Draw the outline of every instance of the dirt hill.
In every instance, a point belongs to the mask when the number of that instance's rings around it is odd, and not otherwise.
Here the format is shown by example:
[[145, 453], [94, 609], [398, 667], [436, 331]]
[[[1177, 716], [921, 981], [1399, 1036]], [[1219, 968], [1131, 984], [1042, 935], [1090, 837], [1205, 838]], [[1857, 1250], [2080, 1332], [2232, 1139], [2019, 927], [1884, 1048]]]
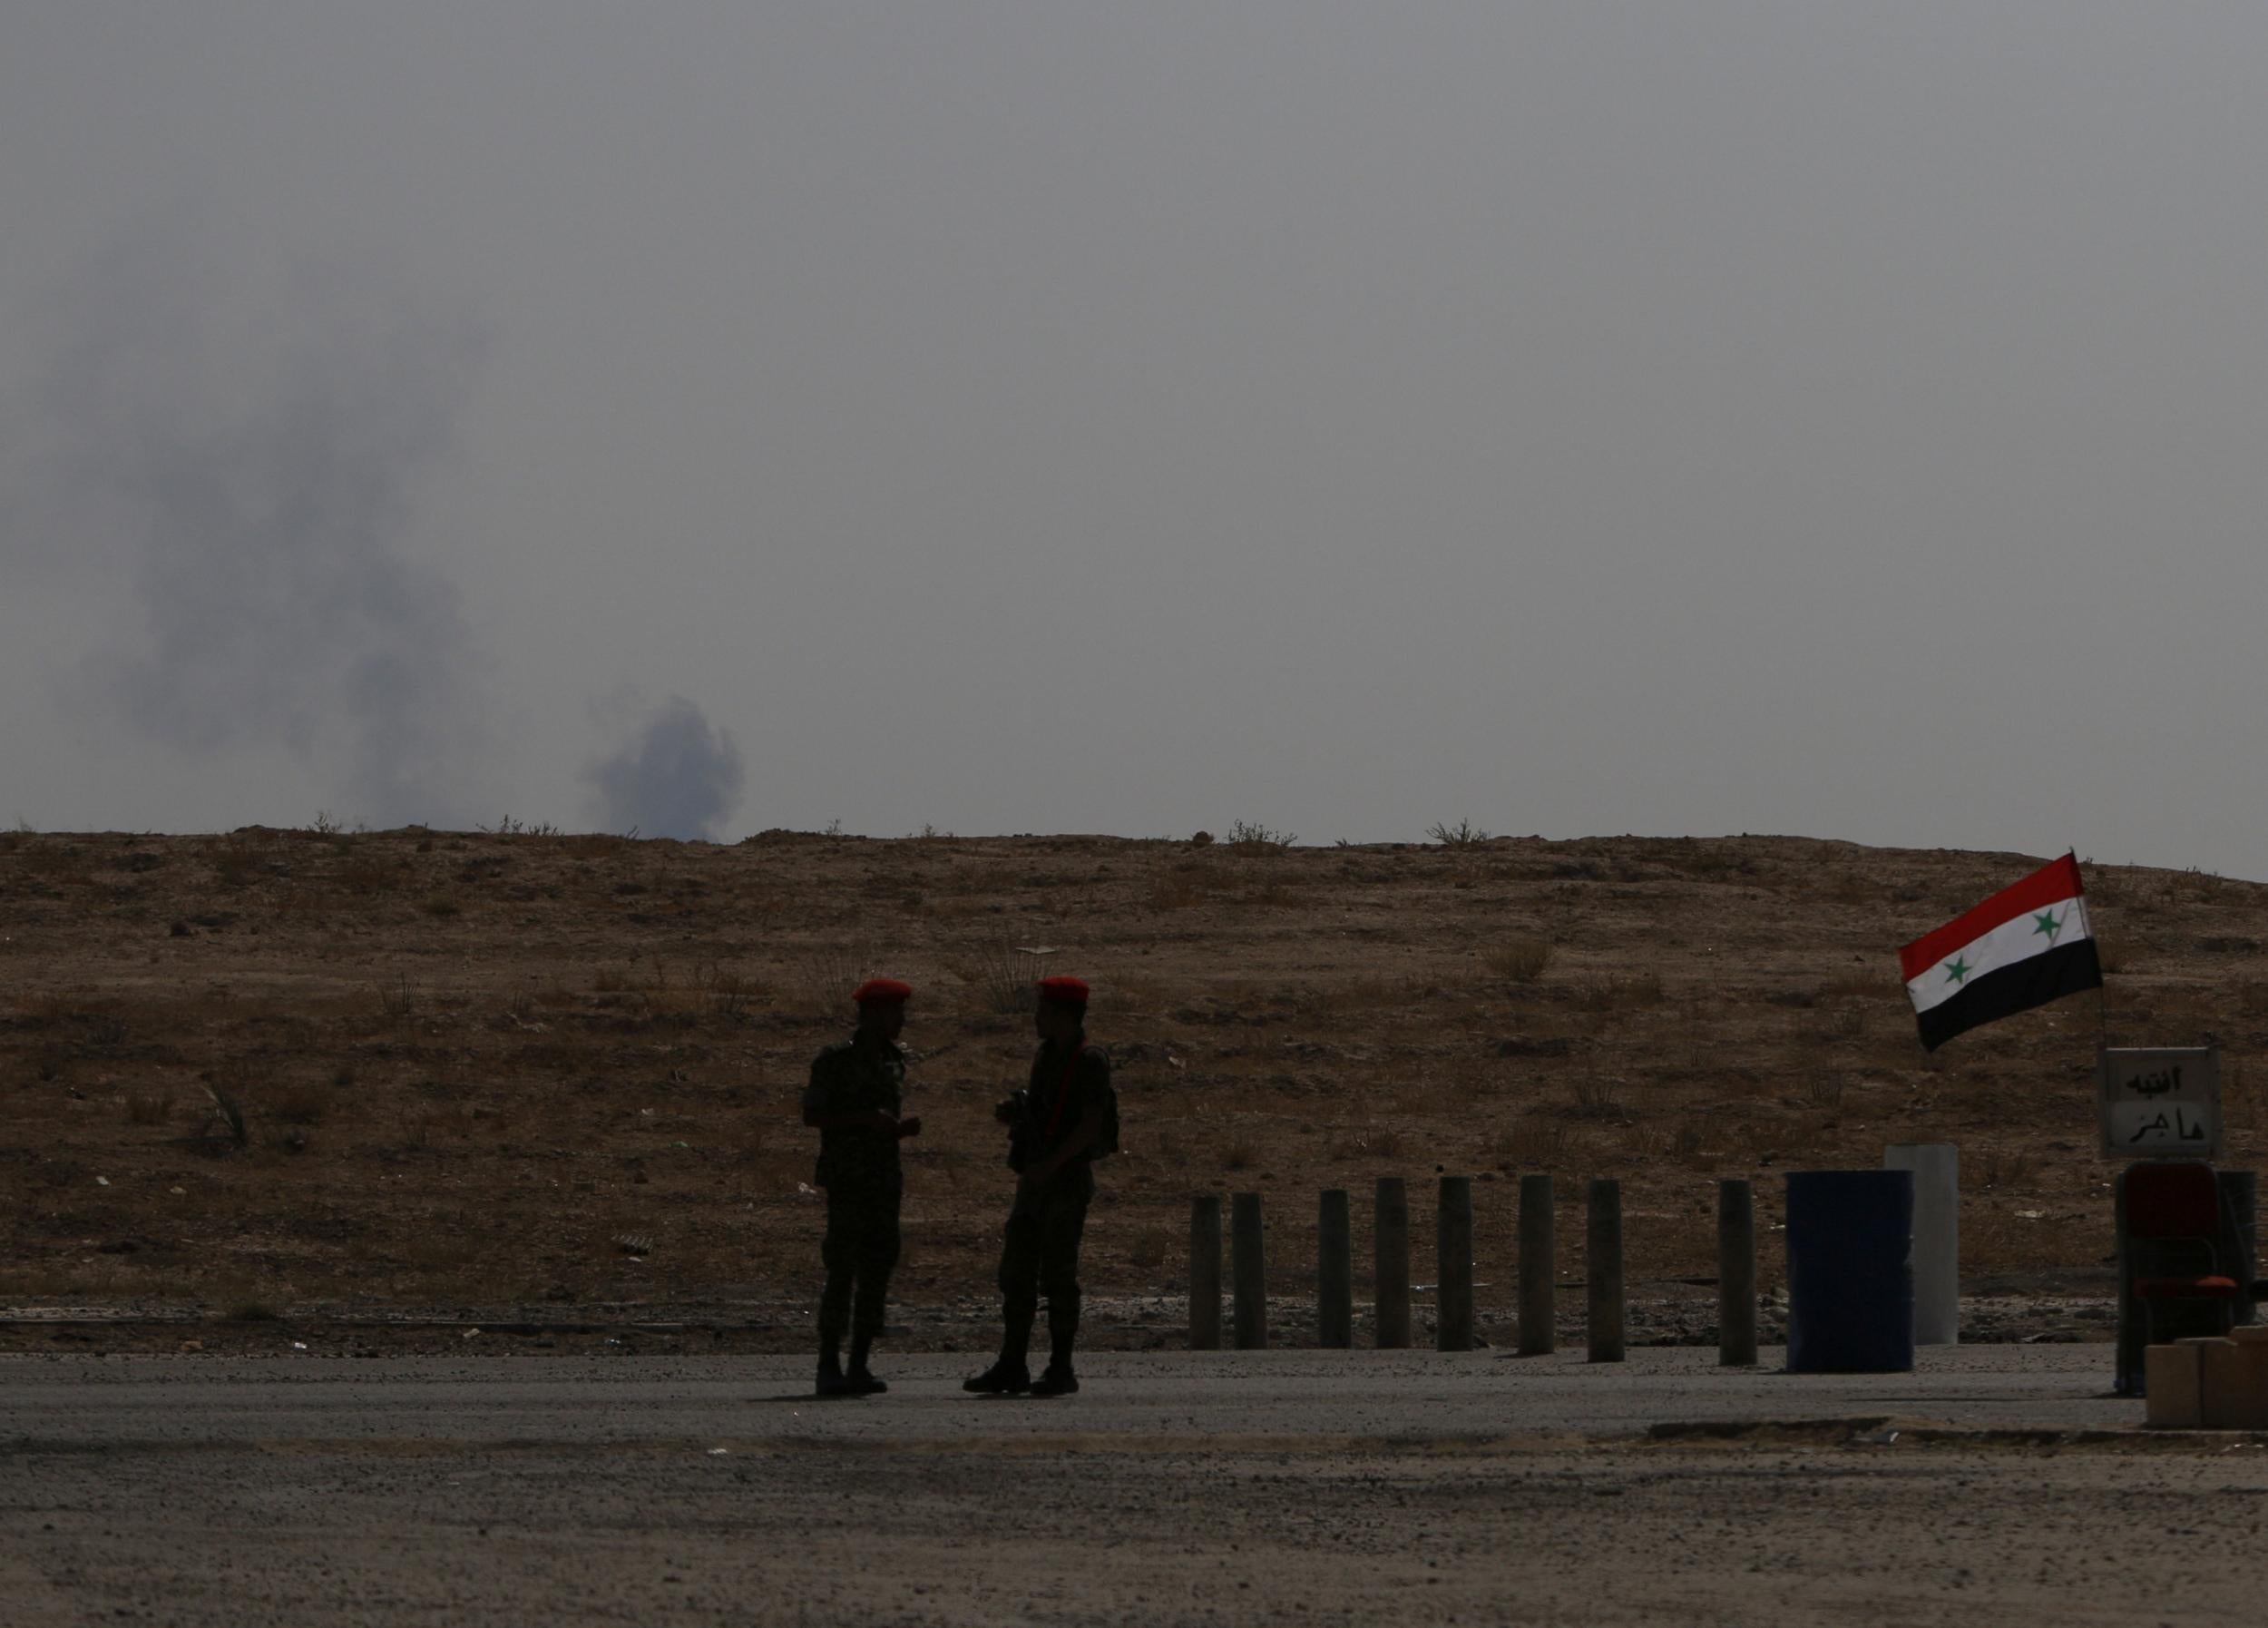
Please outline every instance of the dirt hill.
[[[1898, 977], [1895, 946], [2026, 872], [2037, 856], [1893, 850], [1794, 839], [1602, 839], [1315, 848], [1091, 838], [874, 840], [773, 832], [731, 847], [525, 834], [248, 830], [221, 837], [0, 834], [0, 1301], [268, 1306], [640, 1302], [803, 1305], [814, 1290], [820, 1209], [797, 1103], [812, 1054], [845, 1031], [852, 983], [878, 971], [913, 980], [911, 1101], [929, 1129], [910, 1149], [904, 1305], [984, 1308], [1009, 1180], [989, 1106], [1029, 1063], [1028, 981], [1043, 966], [1094, 983], [1090, 1033], [1114, 1053], [1126, 1133], [1090, 1230], [1090, 1284], [1133, 1299], [1182, 1289], [1192, 1192], [1266, 1194], [1273, 1287], [1295, 1295], [1308, 1284], [1317, 1190], [1354, 1190], [1359, 1282], [1374, 1179], [1410, 1178], [1416, 1278], [1432, 1277], [1431, 1182], [1437, 1170], [1474, 1175], [1483, 1312], [1510, 1311], [1518, 1173], [1557, 1172], [1563, 1278], [1580, 1278], [1583, 1179], [1622, 1180], [1632, 1288], [1713, 1274], [1715, 1178], [1751, 1176], [1768, 1224], [1785, 1169], [1877, 1163], [1889, 1142], [1952, 1140], [1963, 1150], [1965, 1270], [1972, 1287], [2082, 1290], [2107, 1283], [2110, 1169], [2095, 1158], [2091, 1076], [2099, 1008], [2086, 995], [1921, 1052]], [[2268, 888], [2196, 874], [2089, 866], [2115, 1044], [2223, 1044], [2234, 1163], [2256, 1162], [2263, 1142], [2250, 1065], [2268, 1035]]]

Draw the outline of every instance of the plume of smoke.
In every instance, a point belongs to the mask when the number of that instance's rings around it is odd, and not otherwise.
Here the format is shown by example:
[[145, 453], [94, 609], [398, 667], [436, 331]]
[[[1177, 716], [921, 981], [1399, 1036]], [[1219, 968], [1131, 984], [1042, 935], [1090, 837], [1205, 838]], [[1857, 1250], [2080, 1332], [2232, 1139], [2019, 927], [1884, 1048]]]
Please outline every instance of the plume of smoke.
[[590, 766], [584, 777], [594, 789], [594, 815], [603, 828], [621, 831], [634, 827], [646, 835], [710, 840], [718, 823], [739, 801], [745, 776], [743, 760], [729, 732], [710, 724], [699, 705], [676, 695], [650, 715], [618, 750]]
[[262, 309], [261, 332], [215, 343], [218, 301], [200, 299], [185, 259], [146, 240], [113, 247], [64, 299], [41, 404], [40, 501], [5, 508], [14, 554], [44, 554], [65, 569], [111, 574], [140, 608], [140, 637], [89, 659], [93, 697], [146, 738], [199, 753], [278, 745], [336, 775], [355, 813], [382, 823], [448, 819], [471, 804], [451, 782], [467, 760], [480, 708], [480, 665], [451, 579], [407, 551], [419, 482], [450, 452], [469, 348], [463, 334], [380, 314], [354, 294], [305, 280]]

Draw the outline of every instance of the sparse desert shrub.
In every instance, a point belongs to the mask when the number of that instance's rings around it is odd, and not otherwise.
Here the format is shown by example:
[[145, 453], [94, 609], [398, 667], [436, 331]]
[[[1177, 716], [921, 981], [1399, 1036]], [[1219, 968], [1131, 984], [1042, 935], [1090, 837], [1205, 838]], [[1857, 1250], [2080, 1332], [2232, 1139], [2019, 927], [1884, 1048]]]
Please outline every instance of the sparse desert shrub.
[[1230, 1141], [1223, 1149], [1223, 1164], [1225, 1169], [1231, 1172], [1239, 1172], [1253, 1168], [1259, 1162], [1259, 1151], [1256, 1143], [1247, 1137], [1240, 1136]]
[[1277, 854], [1294, 845], [1297, 841], [1296, 833], [1270, 828], [1261, 823], [1238, 819], [1231, 823], [1226, 841], [1229, 850], [1244, 858]]
[[419, 907], [426, 916], [438, 919], [453, 918], [462, 914], [462, 907], [455, 899], [445, 894], [435, 893], [427, 897]]
[[1469, 819], [1461, 819], [1453, 827], [1445, 821], [1438, 821], [1427, 829], [1426, 835], [1429, 840], [1452, 848], [1463, 848], [1491, 841], [1491, 833], [1476, 826]]
[[381, 981], [376, 986], [382, 1015], [392, 1021], [406, 1020], [415, 1011], [415, 1000], [405, 973], [391, 981]]
[[1819, 1073], [1807, 1075], [1803, 1085], [1803, 1099], [1809, 1107], [1823, 1110], [1840, 1109], [1845, 1085], [1842, 1078], [1833, 1074]]
[[1530, 937], [1516, 937], [1485, 947], [1479, 952], [1479, 959], [1483, 968], [1493, 976], [1511, 982], [1529, 983], [1539, 979], [1549, 966], [1552, 956], [1552, 946], [1544, 939]]

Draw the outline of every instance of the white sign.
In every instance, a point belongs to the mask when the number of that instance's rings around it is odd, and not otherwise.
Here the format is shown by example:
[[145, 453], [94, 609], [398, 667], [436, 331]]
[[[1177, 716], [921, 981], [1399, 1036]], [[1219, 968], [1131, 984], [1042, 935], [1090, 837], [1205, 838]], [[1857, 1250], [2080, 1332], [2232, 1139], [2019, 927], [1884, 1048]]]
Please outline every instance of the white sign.
[[2101, 1154], [2104, 1158], [2218, 1157], [2222, 1134], [2217, 1047], [2206, 1047], [2101, 1050], [2099, 1054]]

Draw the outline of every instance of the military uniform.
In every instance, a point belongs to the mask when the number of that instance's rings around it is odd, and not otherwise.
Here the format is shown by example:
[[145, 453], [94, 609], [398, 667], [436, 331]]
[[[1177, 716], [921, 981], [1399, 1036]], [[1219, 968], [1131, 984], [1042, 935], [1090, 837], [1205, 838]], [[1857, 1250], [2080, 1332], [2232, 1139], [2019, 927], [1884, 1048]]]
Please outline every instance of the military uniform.
[[[847, 1327], [860, 1350], [880, 1330], [889, 1276], [899, 1256], [903, 1178], [896, 1134], [863, 1126], [823, 1127], [815, 1182], [826, 1192], [826, 1228], [821, 1251], [826, 1276], [817, 1315], [822, 1348], [833, 1350]], [[806, 1116], [900, 1112], [906, 1056], [900, 1045], [861, 1030], [851, 1041], [829, 1046], [816, 1058], [802, 1107]]]
[[[1090, 1158], [1075, 1157], [1043, 1182], [1021, 1175], [1006, 1228], [998, 1280], [1003, 1299], [1004, 1351], [1020, 1353], [1026, 1348], [1041, 1295], [1048, 1299], [1050, 1340], [1061, 1361], [1067, 1363], [1081, 1315], [1078, 1260], [1088, 1208], [1097, 1191]], [[1043, 1044], [1035, 1055], [1025, 1096], [1031, 1133], [1024, 1165], [1038, 1163], [1068, 1140], [1090, 1113], [1101, 1113], [1110, 1094], [1108, 1054], [1082, 1042]]]

